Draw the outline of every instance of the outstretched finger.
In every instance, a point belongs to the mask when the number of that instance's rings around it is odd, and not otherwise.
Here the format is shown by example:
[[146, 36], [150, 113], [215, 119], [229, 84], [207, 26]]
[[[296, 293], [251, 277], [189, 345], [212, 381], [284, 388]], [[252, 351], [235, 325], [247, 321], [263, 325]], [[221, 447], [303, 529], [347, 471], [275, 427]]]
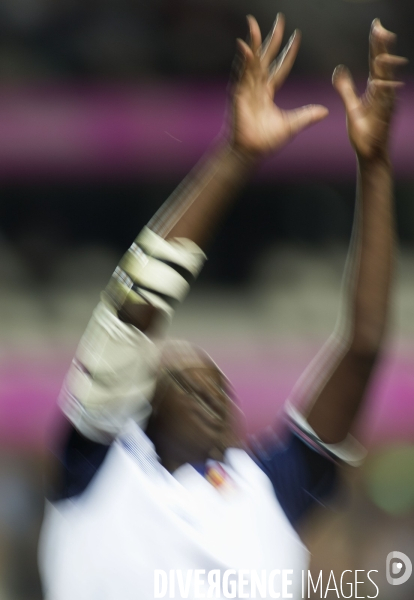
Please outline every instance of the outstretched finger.
[[260, 29], [258, 24], [256, 20], [252, 15], [248, 15], [247, 18], [249, 28], [250, 42], [250, 47], [254, 55], [258, 57], [260, 50], [262, 41]]
[[375, 80], [370, 80], [369, 85], [374, 85], [376, 88], [384, 90], [389, 89], [387, 90], [392, 90], [400, 88], [405, 86], [405, 83], [401, 81], [390, 81], [378, 79], [373, 79]]
[[329, 112], [327, 108], [321, 105], [308, 105], [295, 110], [286, 111], [285, 116], [289, 124], [292, 136], [294, 136], [304, 129], [322, 120], [328, 116]]
[[345, 107], [346, 112], [349, 113], [354, 110], [359, 108], [361, 104], [361, 101], [358, 95], [351, 75], [348, 69], [343, 65], [338, 65], [334, 71], [332, 79], [333, 85], [340, 96]]
[[269, 81], [272, 87], [274, 93], [280, 88], [289, 74], [294, 64], [300, 47], [301, 39], [301, 34], [299, 30], [295, 30], [281, 54], [275, 62], [275, 63], [271, 70]]
[[239, 38], [238, 37], [236, 41], [238, 49], [242, 56], [244, 61], [245, 65], [249, 66], [253, 64], [254, 58], [253, 52], [246, 42]]
[[391, 74], [388, 69], [384, 71], [384, 77], [381, 77], [381, 74], [378, 69], [379, 65], [376, 61], [376, 58], [381, 54], [389, 54], [392, 47], [396, 40], [396, 35], [383, 27], [379, 19], [375, 19], [372, 24], [370, 33], [369, 44], [369, 60], [370, 74], [371, 78], [389, 78]]
[[237, 50], [231, 68], [228, 86], [227, 85], [227, 90], [232, 99], [236, 89], [244, 78], [246, 73], [251, 69], [251, 66], [254, 61], [253, 53], [247, 43], [239, 38], [236, 40]]
[[375, 77], [376, 79], [380, 78], [386, 80], [392, 80], [394, 77], [395, 71], [398, 67], [402, 67], [408, 63], [408, 59], [403, 57], [390, 54], [386, 53], [381, 54], [377, 55], [374, 61], [374, 65]]
[[265, 67], [269, 66], [279, 51], [282, 41], [284, 32], [285, 24], [285, 19], [283, 13], [278, 13], [277, 17], [271, 32], [263, 44], [261, 56], [262, 58], [262, 62]]

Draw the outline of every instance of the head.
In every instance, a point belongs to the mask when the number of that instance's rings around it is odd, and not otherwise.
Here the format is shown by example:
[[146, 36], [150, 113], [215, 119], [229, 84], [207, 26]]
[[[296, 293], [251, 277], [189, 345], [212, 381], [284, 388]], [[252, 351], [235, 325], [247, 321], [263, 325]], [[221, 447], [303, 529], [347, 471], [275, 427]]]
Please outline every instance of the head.
[[147, 430], [164, 465], [171, 470], [186, 462], [203, 462], [208, 458], [220, 458], [227, 447], [237, 445], [236, 424], [236, 415], [239, 411], [234, 403], [231, 385], [219, 368], [204, 351], [186, 342], [169, 342], [163, 350], [156, 388], [152, 405], [152, 413], [148, 423]]

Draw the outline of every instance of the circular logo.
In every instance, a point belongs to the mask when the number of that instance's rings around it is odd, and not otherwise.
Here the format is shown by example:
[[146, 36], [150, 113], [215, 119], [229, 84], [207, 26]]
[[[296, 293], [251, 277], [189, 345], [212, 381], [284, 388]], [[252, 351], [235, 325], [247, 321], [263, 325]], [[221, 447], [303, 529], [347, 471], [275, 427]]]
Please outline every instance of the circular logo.
[[388, 554], [386, 561], [386, 577], [389, 584], [394, 585], [400, 585], [406, 582], [410, 577], [412, 573], [412, 563], [409, 557], [403, 553], [398, 551], [393, 551]]

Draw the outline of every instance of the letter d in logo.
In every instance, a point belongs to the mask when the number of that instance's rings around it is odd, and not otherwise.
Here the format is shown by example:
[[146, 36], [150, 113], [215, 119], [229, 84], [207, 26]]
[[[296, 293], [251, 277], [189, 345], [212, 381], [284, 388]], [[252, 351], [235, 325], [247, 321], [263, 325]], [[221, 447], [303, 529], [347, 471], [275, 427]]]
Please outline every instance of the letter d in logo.
[[389, 584], [394, 585], [400, 585], [406, 582], [410, 577], [412, 573], [412, 563], [408, 556], [401, 552], [397, 551], [393, 551], [388, 554], [386, 561], [386, 577]]

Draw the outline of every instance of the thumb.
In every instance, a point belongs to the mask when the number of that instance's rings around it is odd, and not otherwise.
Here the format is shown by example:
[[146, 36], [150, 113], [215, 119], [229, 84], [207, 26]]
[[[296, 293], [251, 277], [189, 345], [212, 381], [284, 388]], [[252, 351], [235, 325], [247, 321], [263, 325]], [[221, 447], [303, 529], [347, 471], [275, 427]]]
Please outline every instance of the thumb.
[[308, 105], [295, 110], [289, 111], [287, 113], [287, 117], [290, 127], [292, 135], [295, 135], [304, 129], [322, 120], [328, 116], [329, 112], [327, 108], [321, 105]]
[[360, 100], [357, 94], [353, 80], [349, 70], [343, 65], [338, 65], [335, 69], [332, 78], [332, 82], [334, 87], [340, 96], [347, 112], [349, 112], [359, 107], [360, 103]]

